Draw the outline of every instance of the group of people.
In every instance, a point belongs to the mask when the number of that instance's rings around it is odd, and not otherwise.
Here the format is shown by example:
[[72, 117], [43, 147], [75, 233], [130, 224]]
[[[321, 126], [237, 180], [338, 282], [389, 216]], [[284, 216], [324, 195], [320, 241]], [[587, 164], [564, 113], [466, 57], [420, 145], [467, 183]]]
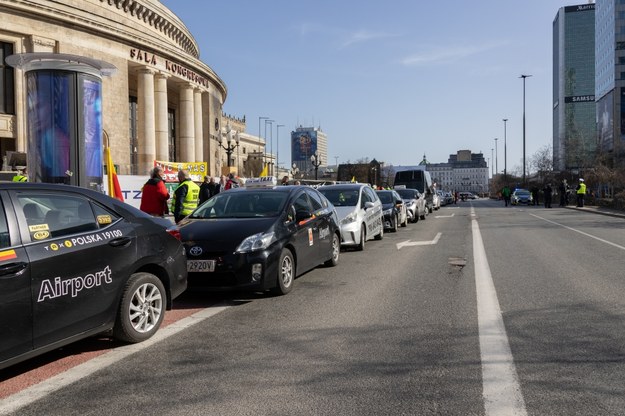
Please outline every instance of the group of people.
[[[585, 196], [587, 189], [583, 178], [579, 178], [578, 184], [575, 190], [577, 207], [584, 207]], [[559, 206], [563, 207], [569, 204], [568, 195], [570, 189], [565, 178], [558, 187], [558, 191], [560, 196], [560, 201]], [[553, 192], [553, 188], [549, 182], [543, 189], [544, 202], [545, 208], [551, 208]], [[509, 206], [512, 192], [506, 184], [501, 192], [501, 194], [504, 200], [505, 206]], [[532, 188], [533, 205], [539, 205], [539, 201], [538, 188]]]
[[163, 167], [157, 166], [151, 170], [149, 179], [142, 188], [140, 209], [150, 215], [161, 217], [172, 214], [176, 223], [179, 222], [201, 204], [221, 191], [239, 187], [239, 184], [234, 174], [230, 173], [227, 177], [223, 174], [217, 182], [212, 176], [204, 176], [204, 180], [199, 186], [193, 181], [188, 171], [183, 169], [178, 172], [178, 185], [171, 197], [165, 184]]

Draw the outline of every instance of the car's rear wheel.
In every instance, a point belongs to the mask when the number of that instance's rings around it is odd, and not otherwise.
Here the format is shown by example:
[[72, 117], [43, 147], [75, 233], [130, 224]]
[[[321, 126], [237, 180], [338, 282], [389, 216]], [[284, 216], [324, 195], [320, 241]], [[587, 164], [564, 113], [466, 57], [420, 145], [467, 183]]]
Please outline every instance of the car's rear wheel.
[[361, 226], [360, 239], [360, 241], [357, 247], [358, 252], [359, 251], [363, 251], [365, 248], [366, 235], [365, 226], [363, 223]]
[[337, 265], [339, 260], [340, 254], [340, 238], [338, 234], [334, 234], [333, 236], [332, 243], [332, 254], [331, 258], [324, 263], [325, 266], [332, 267]]
[[143, 341], [151, 337], [159, 328], [163, 320], [166, 306], [166, 293], [162, 282], [155, 276], [149, 273], [136, 273], [129, 278], [123, 293], [113, 332], [115, 338], [128, 342], [134, 343]]
[[295, 275], [295, 264], [293, 256], [290, 250], [285, 247], [282, 251], [279, 262], [278, 267], [277, 283], [276, 292], [279, 294], [284, 295], [290, 292], [293, 286]]

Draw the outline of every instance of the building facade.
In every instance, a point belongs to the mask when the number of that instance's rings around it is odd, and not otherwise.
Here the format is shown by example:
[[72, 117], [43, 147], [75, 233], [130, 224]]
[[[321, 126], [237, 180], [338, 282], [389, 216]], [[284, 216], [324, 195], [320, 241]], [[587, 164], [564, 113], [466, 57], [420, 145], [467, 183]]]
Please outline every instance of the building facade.
[[489, 170], [488, 165], [482, 153], [472, 153], [471, 150], [460, 150], [455, 154], [450, 155], [447, 163], [427, 163], [426, 168], [431, 174], [433, 180], [437, 185], [437, 189], [448, 191], [463, 191], [481, 194], [488, 192], [489, 186]]
[[328, 159], [327, 136], [320, 128], [314, 127], [305, 127], [299, 126], [296, 130], [291, 132], [291, 158], [293, 165], [293, 169], [298, 171], [301, 177], [306, 177], [313, 178], [315, 174], [315, 162], [319, 170], [323, 170], [328, 164]]
[[625, 167], [625, 20], [625, 4], [619, 0], [600, 0], [596, 2], [595, 19], [595, 34], [596, 54], [595, 71], [597, 127], [598, 132], [597, 145], [599, 150], [607, 165], [614, 167]]
[[[208, 162], [208, 174], [215, 176], [243, 166], [244, 159], [227, 160], [226, 151], [219, 143], [228, 143], [227, 120], [233, 126], [237, 120], [223, 116], [222, 108], [227, 96], [227, 86], [208, 65], [201, 61], [198, 45], [181, 20], [157, 0], [66, 0], [53, 2], [45, 0], [0, 0], [0, 14], [3, 24], [0, 30], [1, 73], [0, 86], [0, 152], [4, 158], [9, 151], [28, 152], [27, 143], [28, 122], [23, 70], [6, 65], [5, 58], [10, 55], [32, 53], [73, 55], [97, 59], [113, 65], [117, 70], [115, 74], [102, 80], [102, 125], [105, 136], [109, 138], [113, 161], [122, 175], [146, 175], [155, 160], [173, 162]], [[264, 152], [264, 141], [239, 131], [242, 144], [233, 153]]]
[[576, 170], [591, 165], [596, 153], [596, 138], [597, 134], [595, 96], [595, 3], [560, 8], [553, 22], [553, 163], [555, 171]]

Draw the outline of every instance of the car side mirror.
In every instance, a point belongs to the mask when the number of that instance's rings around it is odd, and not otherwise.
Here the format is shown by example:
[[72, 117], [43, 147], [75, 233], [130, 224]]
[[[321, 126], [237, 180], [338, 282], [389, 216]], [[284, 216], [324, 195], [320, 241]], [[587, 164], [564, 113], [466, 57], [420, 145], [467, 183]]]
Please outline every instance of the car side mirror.
[[370, 201], [366, 201], [368, 202], [365, 202], [364, 206], [365, 210], [370, 209], [368, 208], [372, 208], [374, 207], [374, 203]]

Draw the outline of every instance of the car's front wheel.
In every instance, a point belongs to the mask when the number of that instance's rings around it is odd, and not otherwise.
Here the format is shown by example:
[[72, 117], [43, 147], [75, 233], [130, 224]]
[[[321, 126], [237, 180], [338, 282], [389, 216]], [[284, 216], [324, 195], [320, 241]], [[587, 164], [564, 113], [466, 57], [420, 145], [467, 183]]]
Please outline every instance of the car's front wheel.
[[398, 220], [399, 222], [398, 216], [399, 215], [395, 214], [393, 219], [391, 223], [391, 227], [390, 231], [393, 232], [397, 232], [398, 230]]
[[357, 247], [358, 252], [359, 251], [363, 251], [365, 249], [366, 235], [365, 226], [363, 223], [361, 226], [360, 239], [360, 241]]
[[332, 243], [332, 248], [331, 246], [332, 253], [331, 258], [324, 263], [325, 266], [332, 267], [337, 265], [339, 260], [340, 252], [340, 239], [339, 235], [335, 233], [333, 236]]
[[292, 252], [288, 249], [284, 248], [281, 254], [278, 266], [278, 271], [276, 292], [281, 295], [284, 295], [290, 292], [292, 289], [295, 276], [295, 264]]
[[166, 306], [166, 292], [162, 282], [155, 276], [149, 273], [136, 273], [131, 276], [125, 286], [113, 331], [115, 338], [128, 342], [134, 343], [143, 341], [151, 337], [159, 328], [163, 320]]

